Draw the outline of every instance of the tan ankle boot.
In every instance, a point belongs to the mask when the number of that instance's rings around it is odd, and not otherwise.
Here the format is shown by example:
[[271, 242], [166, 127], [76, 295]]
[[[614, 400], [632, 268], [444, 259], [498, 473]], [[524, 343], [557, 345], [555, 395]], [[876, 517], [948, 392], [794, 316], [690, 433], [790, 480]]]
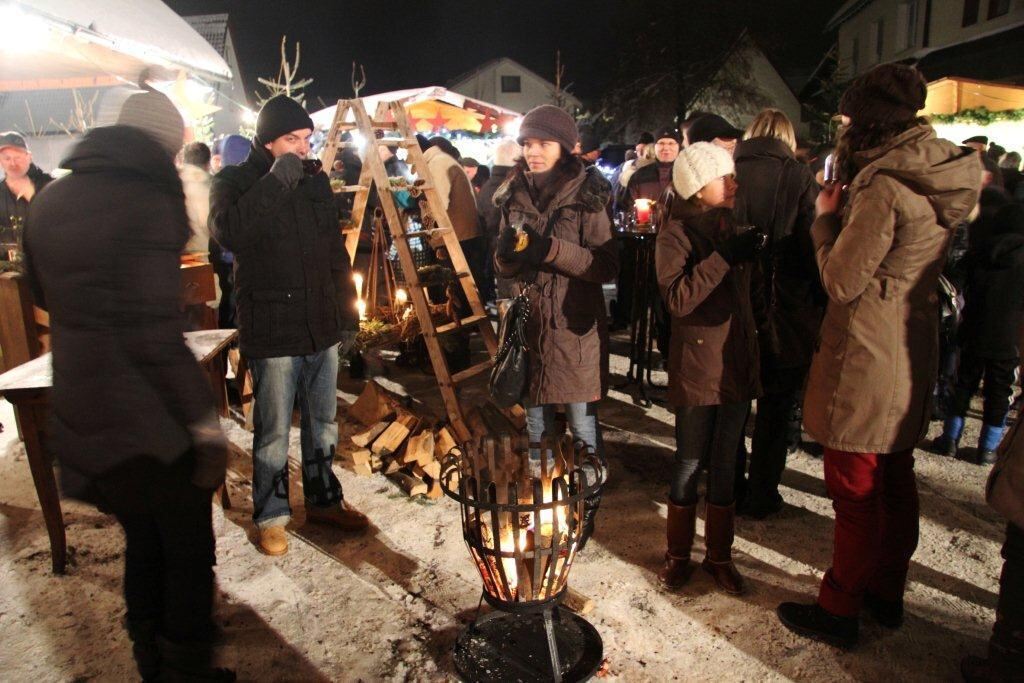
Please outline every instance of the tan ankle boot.
[[696, 504], [685, 506], [676, 505], [670, 500], [668, 504], [667, 535], [668, 546], [665, 556], [665, 563], [659, 574], [659, 581], [668, 588], [678, 588], [684, 585], [689, 579], [693, 570], [693, 564], [689, 561], [695, 534]]
[[711, 575], [719, 587], [728, 593], [737, 595], [743, 593], [745, 589], [743, 580], [732, 560], [731, 551], [734, 539], [735, 505], [719, 506], [708, 503], [706, 509], [705, 535], [707, 554], [702, 564], [703, 569]]
[[259, 539], [259, 550], [265, 554], [272, 556], [279, 556], [285, 554], [288, 549], [288, 541], [284, 525], [276, 525], [258, 529]]

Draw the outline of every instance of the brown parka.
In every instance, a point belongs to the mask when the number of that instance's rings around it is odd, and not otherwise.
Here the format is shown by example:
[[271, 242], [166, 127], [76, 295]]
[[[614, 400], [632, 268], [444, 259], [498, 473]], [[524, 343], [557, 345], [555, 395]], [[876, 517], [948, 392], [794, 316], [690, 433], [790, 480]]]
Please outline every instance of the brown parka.
[[[608, 324], [602, 284], [614, 280], [619, 269], [618, 248], [612, 236], [606, 207], [611, 191], [609, 182], [592, 166], [567, 179], [542, 213], [535, 206], [522, 173], [517, 170], [495, 193], [493, 202], [503, 212], [501, 227], [529, 225], [542, 235], [551, 224], [552, 247], [530, 290], [531, 312], [527, 326], [528, 345], [530, 357], [530, 384], [524, 403], [528, 405], [593, 402], [606, 395], [608, 378]], [[496, 271], [502, 277], [530, 280], [533, 274], [494, 255]]]
[[927, 431], [932, 390], [937, 374], [939, 312], [936, 287], [944, 262], [950, 230], [970, 212], [978, 199], [982, 170], [976, 154], [937, 137], [930, 125], [917, 125], [876, 148], [856, 154], [855, 160], [860, 170], [850, 184], [842, 216], [824, 213], [811, 227], [817, 262], [829, 300], [809, 376], [804, 405], [804, 421], [807, 432], [823, 446], [847, 452], [890, 453], [914, 448]]
[[668, 217], [661, 227], [657, 238], [655, 255], [658, 284], [670, 315], [672, 344], [669, 359], [669, 384], [667, 399], [674, 407], [692, 407], [749, 401], [760, 396], [758, 330], [767, 322], [760, 277], [752, 263], [740, 263], [731, 267], [716, 249], [720, 242], [736, 233], [732, 210], [724, 209], [705, 210], [673, 194], [669, 202]]

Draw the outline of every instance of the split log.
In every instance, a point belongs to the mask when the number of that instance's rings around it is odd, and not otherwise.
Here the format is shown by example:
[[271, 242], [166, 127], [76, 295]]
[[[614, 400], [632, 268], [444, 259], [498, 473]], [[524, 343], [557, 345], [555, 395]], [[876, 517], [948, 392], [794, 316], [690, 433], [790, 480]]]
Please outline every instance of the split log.
[[442, 427], [437, 432], [435, 436], [435, 456], [438, 461], [442, 461], [457, 444], [450, 431], [447, 427]]
[[431, 483], [426, 495], [427, 499], [436, 500], [443, 496], [443, 489], [442, 489], [439, 481], [436, 480]]
[[402, 457], [402, 463], [409, 464], [415, 463], [422, 467], [434, 461], [434, 450], [435, 444], [433, 432], [426, 430], [416, 435], [410, 437], [406, 447], [405, 452]]
[[391, 456], [397, 453], [400, 448], [419, 421], [415, 416], [408, 414], [401, 414], [397, 419], [393, 421], [373, 443], [370, 450], [375, 454], [382, 456]]
[[437, 481], [440, 479], [441, 467], [440, 463], [435, 460], [433, 460], [425, 465], [421, 465], [421, 468], [426, 476], [432, 480]]
[[423, 480], [408, 473], [404, 470], [399, 470], [390, 476], [391, 478], [398, 483], [405, 492], [411, 497], [418, 495], [425, 495], [429, 492], [429, 487]]
[[372, 379], [366, 385], [362, 393], [348, 410], [347, 414], [367, 427], [370, 427], [396, 413], [397, 407], [397, 401], [391, 397], [389, 393]]
[[356, 475], [361, 476], [365, 476], [367, 477], [372, 476], [373, 472], [372, 468], [369, 462], [364, 463], [355, 463], [353, 466], [353, 470]]
[[383, 420], [376, 423], [368, 429], [358, 433], [352, 436], [352, 442], [357, 446], [364, 448], [373, 442], [379, 435], [385, 431], [390, 424], [389, 420]]
[[580, 593], [571, 588], [567, 589], [566, 594], [560, 605], [571, 611], [581, 615], [587, 615], [593, 610], [595, 605], [594, 600], [581, 593]]
[[369, 465], [373, 455], [369, 449], [363, 448], [352, 452], [351, 456], [354, 464], [359, 465], [365, 464]]
[[383, 470], [385, 475], [391, 475], [397, 472], [401, 469], [401, 464], [396, 457], [388, 460], [387, 464]]

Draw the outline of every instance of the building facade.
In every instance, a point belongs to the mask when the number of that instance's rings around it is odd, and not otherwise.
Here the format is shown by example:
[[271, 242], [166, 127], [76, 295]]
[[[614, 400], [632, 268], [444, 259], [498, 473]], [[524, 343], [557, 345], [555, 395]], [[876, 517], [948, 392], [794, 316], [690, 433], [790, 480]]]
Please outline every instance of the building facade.
[[537, 106], [545, 104], [557, 104], [574, 113], [582, 109], [582, 103], [578, 98], [566, 93], [561, 93], [562, 102], [556, 102], [556, 85], [510, 58], [504, 57], [487, 61], [475, 69], [452, 80], [448, 85], [448, 89], [468, 97], [492, 103], [508, 109], [524, 113]]

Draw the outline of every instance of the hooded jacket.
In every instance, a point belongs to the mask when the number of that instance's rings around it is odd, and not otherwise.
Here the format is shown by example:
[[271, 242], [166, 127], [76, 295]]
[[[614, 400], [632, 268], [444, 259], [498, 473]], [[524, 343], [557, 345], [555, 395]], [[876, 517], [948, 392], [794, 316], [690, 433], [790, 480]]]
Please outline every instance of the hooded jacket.
[[989, 359], [1010, 359], [1019, 357], [1019, 331], [1024, 318], [1024, 208], [1017, 204], [1009, 204], [990, 216], [979, 218], [970, 226], [971, 244], [963, 263], [967, 276], [964, 292], [965, 304], [959, 332], [961, 346], [966, 354]]
[[144, 132], [124, 125], [92, 129], [60, 165], [72, 173], [50, 184], [32, 203], [25, 235], [28, 272], [38, 304], [49, 310], [52, 329], [53, 389], [48, 445], [59, 461], [62, 488], [67, 496], [85, 496], [90, 482], [115, 467], [137, 457], [148, 456], [168, 464], [182, 456], [192, 443], [187, 427], [213, 415], [213, 398], [206, 378], [184, 341], [185, 320], [180, 310], [180, 254], [189, 234], [181, 182], [169, 154]]
[[[476, 194], [469, 179], [461, 165], [437, 145], [427, 149], [423, 154], [431, 180], [439, 196], [451, 222], [457, 239], [461, 242], [481, 236], [479, 220], [476, 205]], [[444, 247], [442, 238], [439, 234], [431, 244], [435, 247]]]
[[[543, 234], [550, 225], [551, 247], [530, 291], [531, 313], [527, 323], [530, 380], [526, 405], [591, 402], [599, 400], [607, 391], [608, 369], [608, 325], [602, 284], [614, 280], [619, 267], [617, 246], [611, 234], [610, 220], [605, 209], [610, 195], [610, 186], [598, 169], [590, 167], [563, 181], [543, 212], [536, 207], [521, 173], [516, 173], [495, 192], [494, 203], [503, 213], [502, 227], [527, 224]], [[494, 261], [497, 274], [509, 278], [530, 277], [514, 264], [506, 263], [496, 255]]]
[[978, 197], [982, 169], [977, 154], [937, 138], [931, 126], [917, 125], [876, 148], [858, 153], [854, 159], [860, 170], [849, 186], [843, 215], [825, 214], [817, 218], [811, 231], [821, 278], [829, 300], [809, 376], [804, 405], [805, 429], [820, 444], [841, 452], [888, 453], [914, 448], [926, 432], [930, 415], [929, 402], [937, 370], [939, 315], [936, 290], [951, 229], [971, 211]]
[[760, 396], [758, 329], [766, 325], [759, 269], [752, 263], [739, 263], [731, 267], [716, 249], [736, 232], [736, 225], [732, 211], [724, 208], [704, 210], [672, 193], [668, 198], [668, 216], [658, 232], [655, 255], [657, 280], [662, 297], [671, 316], [671, 345], [668, 368], [669, 379], [668, 402], [675, 407], [692, 407], [747, 402]]
[[356, 299], [349, 258], [339, 226], [337, 210], [326, 173], [303, 178], [293, 191], [269, 172], [273, 159], [267, 149], [254, 144], [245, 163], [222, 169], [212, 180], [210, 219], [211, 232], [220, 245], [234, 253], [235, 294], [241, 353], [256, 358], [310, 355], [339, 342], [343, 331], [357, 329]]

